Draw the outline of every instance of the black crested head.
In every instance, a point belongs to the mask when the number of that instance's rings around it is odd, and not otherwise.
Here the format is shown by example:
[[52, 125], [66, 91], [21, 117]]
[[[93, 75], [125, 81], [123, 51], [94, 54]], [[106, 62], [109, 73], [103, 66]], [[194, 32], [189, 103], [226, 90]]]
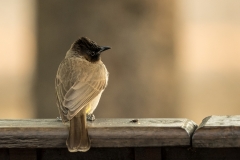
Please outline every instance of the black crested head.
[[110, 47], [106, 46], [98, 46], [96, 42], [92, 41], [86, 37], [81, 37], [81, 38], [74, 42], [74, 44], [72, 46], [72, 50], [76, 52], [77, 54], [77, 56], [81, 56], [86, 57], [84, 58], [90, 62], [96, 62], [100, 60], [100, 56], [103, 51], [110, 49]]

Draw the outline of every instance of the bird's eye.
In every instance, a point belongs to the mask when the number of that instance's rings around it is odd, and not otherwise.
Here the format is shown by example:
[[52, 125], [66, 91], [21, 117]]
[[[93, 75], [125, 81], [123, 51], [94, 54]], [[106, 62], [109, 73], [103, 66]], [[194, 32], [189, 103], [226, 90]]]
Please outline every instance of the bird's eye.
[[91, 52], [91, 56], [95, 56], [95, 52]]

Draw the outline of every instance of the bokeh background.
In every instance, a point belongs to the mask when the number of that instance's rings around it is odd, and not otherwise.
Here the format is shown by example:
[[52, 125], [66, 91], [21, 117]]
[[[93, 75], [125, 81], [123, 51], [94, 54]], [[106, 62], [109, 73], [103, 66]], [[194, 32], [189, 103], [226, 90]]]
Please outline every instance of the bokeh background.
[[0, 0], [0, 118], [56, 118], [58, 113], [55, 101], [54, 79], [59, 64], [72, 43], [79, 37], [86, 36], [102, 45], [110, 45], [112, 49], [104, 53], [102, 58], [110, 73], [109, 84], [102, 97], [98, 107], [95, 112], [96, 117], [103, 118], [161, 118], [188, 118], [200, 123], [203, 118], [210, 115], [233, 115], [240, 114], [240, 8], [240, 0], [200, 0], [129, 0], [113, 1], [109, 0], [99, 1], [94, 0], [84, 1], [73, 0], [69, 1], [59, 0], [24, 0], [20, 1], [8, 0]]

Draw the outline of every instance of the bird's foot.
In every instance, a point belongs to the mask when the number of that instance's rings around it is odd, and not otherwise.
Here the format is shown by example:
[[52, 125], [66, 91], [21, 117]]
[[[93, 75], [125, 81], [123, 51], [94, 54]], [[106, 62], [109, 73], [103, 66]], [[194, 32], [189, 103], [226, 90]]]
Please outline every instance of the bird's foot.
[[62, 121], [62, 118], [60, 117], [55, 118], [58, 120], [56, 121]]
[[87, 120], [90, 121], [94, 121], [95, 119], [95, 118], [94, 114], [88, 114], [87, 116]]

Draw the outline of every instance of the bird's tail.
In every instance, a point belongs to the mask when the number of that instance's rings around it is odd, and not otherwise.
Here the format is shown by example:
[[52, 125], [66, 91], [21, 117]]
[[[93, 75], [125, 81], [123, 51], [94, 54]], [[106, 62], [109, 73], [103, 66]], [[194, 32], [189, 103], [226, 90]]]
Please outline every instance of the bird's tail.
[[68, 140], [67, 138], [66, 144], [68, 148], [69, 152], [78, 152], [76, 151], [84, 152], [88, 151], [90, 148], [90, 141], [88, 135], [88, 133], [86, 125], [86, 114], [85, 109], [86, 111], [85, 107], [77, 113], [70, 121], [70, 126]]

